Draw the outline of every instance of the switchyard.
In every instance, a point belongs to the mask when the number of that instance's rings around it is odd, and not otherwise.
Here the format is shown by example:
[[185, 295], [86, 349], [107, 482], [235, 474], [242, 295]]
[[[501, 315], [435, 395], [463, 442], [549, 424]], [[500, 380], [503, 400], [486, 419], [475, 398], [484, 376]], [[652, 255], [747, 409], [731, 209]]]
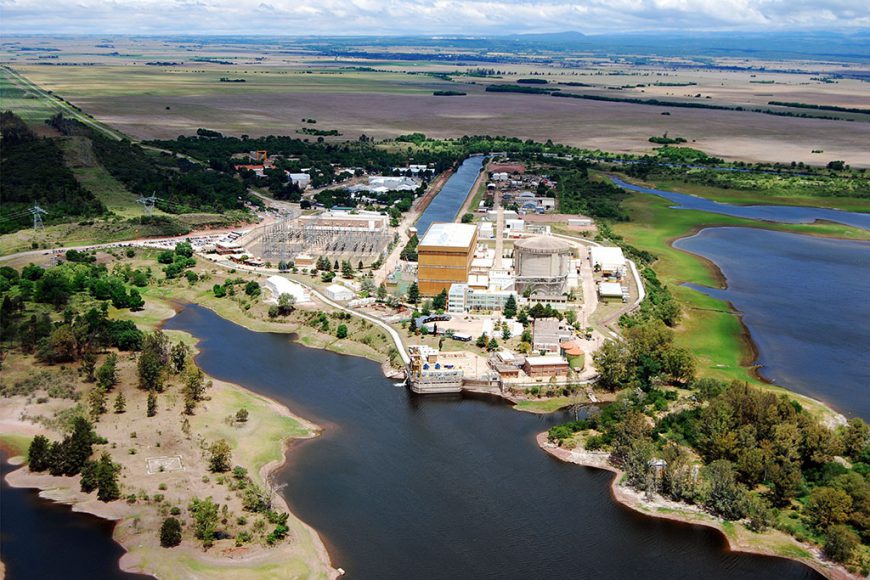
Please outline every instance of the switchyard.
[[302, 221], [294, 219], [283, 219], [263, 228], [263, 232], [258, 241], [263, 258], [272, 261], [291, 260], [300, 254], [327, 254], [332, 257], [374, 258], [382, 254], [390, 243], [391, 235], [385, 228], [368, 228], [333, 225], [316, 220]]

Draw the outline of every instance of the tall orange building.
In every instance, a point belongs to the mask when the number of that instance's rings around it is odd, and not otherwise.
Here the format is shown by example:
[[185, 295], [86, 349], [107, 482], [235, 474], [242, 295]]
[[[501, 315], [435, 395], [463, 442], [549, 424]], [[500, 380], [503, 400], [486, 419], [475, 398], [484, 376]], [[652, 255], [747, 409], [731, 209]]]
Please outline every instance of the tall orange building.
[[443, 290], [448, 290], [453, 283], [463, 283], [467, 281], [478, 237], [477, 226], [469, 224], [443, 223], [433, 223], [417, 246], [418, 258], [418, 284], [421, 296], [435, 296]]

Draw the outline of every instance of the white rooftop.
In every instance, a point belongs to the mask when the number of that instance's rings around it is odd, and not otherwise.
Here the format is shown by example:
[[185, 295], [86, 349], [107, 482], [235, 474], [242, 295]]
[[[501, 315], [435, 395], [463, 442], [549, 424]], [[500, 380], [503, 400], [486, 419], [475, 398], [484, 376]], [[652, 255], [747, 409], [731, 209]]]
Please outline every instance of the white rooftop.
[[433, 223], [419, 243], [419, 246], [435, 246], [465, 248], [470, 246], [477, 228], [477, 226], [470, 224], [442, 223]]
[[596, 247], [594, 246], [590, 248], [590, 256], [593, 264], [608, 265], [622, 265], [626, 261], [621, 248], [617, 247]]
[[266, 282], [266, 287], [272, 293], [272, 297], [270, 301], [277, 303], [280, 295], [285, 293], [293, 296], [297, 304], [310, 302], [311, 300], [305, 288], [300, 285], [281, 276], [274, 275], [268, 278]]
[[610, 296], [621, 297], [623, 293], [622, 287], [620, 283], [610, 282], [602, 282], [598, 284], [599, 288], [599, 294], [603, 296]]

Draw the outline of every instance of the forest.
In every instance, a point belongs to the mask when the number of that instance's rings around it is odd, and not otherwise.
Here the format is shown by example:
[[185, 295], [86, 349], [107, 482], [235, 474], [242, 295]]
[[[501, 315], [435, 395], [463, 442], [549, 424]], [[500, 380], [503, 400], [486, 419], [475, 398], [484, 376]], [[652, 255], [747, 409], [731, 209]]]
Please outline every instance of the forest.
[[47, 213], [43, 219], [45, 223], [65, 221], [70, 217], [83, 218], [99, 216], [105, 212], [105, 207], [92, 193], [81, 186], [64, 162], [61, 150], [51, 138], [38, 137], [19, 117], [8, 111], [0, 114], [0, 132], [2, 136], [2, 147], [0, 151], [0, 189], [2, 193], [2, 206], [0, 210], [0, 234], [11, 232], [32, 225], [31, 213], [27, 210], [37, 202]]

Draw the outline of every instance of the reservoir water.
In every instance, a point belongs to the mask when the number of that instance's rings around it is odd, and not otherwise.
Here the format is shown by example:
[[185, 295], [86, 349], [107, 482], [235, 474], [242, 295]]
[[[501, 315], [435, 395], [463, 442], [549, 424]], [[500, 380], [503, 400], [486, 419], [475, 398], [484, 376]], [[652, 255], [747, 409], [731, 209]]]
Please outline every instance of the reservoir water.
[[772, 382], [829, 403], [843, 413], [870, 420], [870, 367], [866, 360], [870, 343], [870, 242], [836, 240], [749, 228], [724, 227], [705, 229], [695, 236], [678, 240], [674, 246], [709, 259], [717, 265], [727, 280], [727, 290], [693, 286], [704, 293], [730, 302], [739, 311], [759, 350], [760, 373]]
[[75, 513], [69, 507], [39, 497], [37, 489], [12, 488], [6, 483], [5, 476], [13, 467], [7, 463], [8, 454], [0, 449], [0, 558], [5, 566], [7, 579], [64, 579], [75, 580], [114, 579], [135, 580], [146, 576], [123, 573], [118, 566], [118, 561], [125, 551], [112, 540], [113, 523], [89, 514]]
[[481, 154], [467, 157], [453, 175], [449, 178], [440, 191], [430, 203], [419, 218], [415, 225], [421, 239], [431, 224], [435, 222], [453, 222], [479, 175], [486, 157]]
[[535, 434], [569, 418], [564, 414], [541, 416], [517, 412], [499, 400], [466, 396], [418, 397], [381, 376], [380, 366], [368, 360], [308, 349], [291, 342], [290, 336], [252, 332], [226, 321], [206, 309], [190, 305], [167, 323], [166, 328], [186, 330], [201, 340], [198, 363], [209, 375], [239, 383], [286, 404], [291, 410], [325, 427], [321, 437], [295, 444], [288, 453], [288, 463], [276, 476], [293, 511], [321, 532], [335, 565], [347, 569], [349, 578], [691, 578], [817, 578], [812, 569], [788, 560], [727, 552], [722, 536], [711, 529], [644, 517], [614, 502], [610, 495], [611, 473], [564, 463], [545, 454], [535, 443]]
[[673, 209], [682, 209], [697, 210], [755, 220], [788, 223], [811, 223], [817, 220], [825, 220], [864, 229], [870, 229], [870, 213], [860, 213], [824, 208], [777, 205], [733, 205], [714, 201], [701, 197], [634, 185], [614, 176], [610, 176], [611, 181], [618, 186], [632, 191], [659, 196], [677, 204]]

